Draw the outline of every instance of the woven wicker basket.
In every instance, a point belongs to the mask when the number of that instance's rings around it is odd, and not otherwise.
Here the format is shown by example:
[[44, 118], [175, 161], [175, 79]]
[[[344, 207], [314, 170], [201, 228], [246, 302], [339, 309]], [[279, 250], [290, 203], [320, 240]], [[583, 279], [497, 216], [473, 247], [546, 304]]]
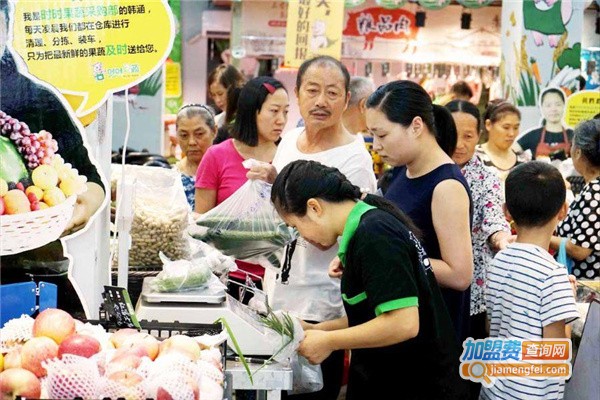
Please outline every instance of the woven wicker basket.
[[72, 217], [75, 203], [77, 196], [73, 195], [60, 204], [43, 210], [19, 214], [0, 216], [0, 255], [4, 256], [14, 254], [33, 249], [38, 248], [59, 238]]

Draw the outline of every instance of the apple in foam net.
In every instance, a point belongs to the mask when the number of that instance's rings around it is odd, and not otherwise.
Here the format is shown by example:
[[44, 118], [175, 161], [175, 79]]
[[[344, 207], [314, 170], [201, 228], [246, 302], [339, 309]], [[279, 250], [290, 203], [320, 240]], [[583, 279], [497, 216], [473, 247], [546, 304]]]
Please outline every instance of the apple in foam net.
[[114, 345], [114, 347], [118, 349], [123, 344], [126, 339], [135, 334], [139, 333], [139, 331], [135, 329], [129, 328], [125, 328], [117, 331], [112, 334], [110, 338], [110, 342]]
[[[194, 400], [200, 400], [200, 389], [198, 383], [192, 378], [188, 376], [184, 376], [185, 383], [183, 383], [189, 394], [190, 390], [192, 392]], [[177, 400], [171, 394], [168, 389], [161, 385], [157, 389], [156, 396], [156, 400]], [[177, 374], [174, 371], [169, 378], [169, 374], [163, 375], [162, 379], [166, 380], [171, 379], [177, 379], [172, 377], [172, 374]], [[178, 389], [183, 389], [182, 387]]]
[[58, 355], [61, 359], [64, 354], [72, 354], [87, 358], [88, 358], [101, 351], [101, 342], [90, 336], [77, 334], [73, 334], [64, 339], [60, 345], [58, 351]]
[[110, 374], [108, 377], [109, 380], [119, 383], [123, 388], [123, 392], [119, 393], [119, 398], [123, 398], [127, 400], [140, 400], [144, 399], [144, 392], [140, 386], [143, 380], [143, 378], [138, 374], [132, 371], [118, 371]]
[[151, 335], [146, 333], [140, 332], [135, 332], [137, 333], [128, 336], [123, 342], [120, 349], [127, 348], [132, 348], [141, 347], [145, 349], [148, 357], [152, 360], [156, 359], [159, 352], [159, 344], [158, 340]]
[[120, 371], [112, 373], [108, 378], [108, 379], [119, 383], [124, 386], [129, 387], [136, 386], [140, 384], [143, 380], [141, 376], [135, 372], [131, 371]]
[[25, 369], [19, 368], [11, 368], [0, 373], [0, 393], [2, 400], [11, 399], [20, 396], [27, 398], [39, 398], [41, 395], [41, 384], [38, 378], [31, 372]]
[[43, 311], [35, 318], [32, 332], [34, 337], [39, 337], [43, 336], [48, 337], [55, 341], [57, 344], [61, 344], [64, 339], [74, 333], [75, 333], [75, 321], [68, 313], [62, 310], [50, 308]]
[[51, 339], [47, 337], [34, 337], [25, 343], [21, 349], [21, 367], [34, 373], [38, 377], [42, 377], [46, 375], [46, 371], [42, 364], [43, 361], [57, 357], [58, 353], [58, 345]]
[[199, 359], [200, 355], [200, 347], [197, 341], [187, 336], [183, 335], [175, 335], [163, 341], [160, 345], [160, 355], [175, 353], [181, 354], [186, 356], [195, 362]]
[[11, 350], [5, 355], [4, 362], [4, 369], [19, 368], [21, 367], [21, 352], [20, 348], [15, 348]]
[[142, 361], [142, 357], [138, 356], [137, 354], [125, 352], [121, 354], [116, 354], [109, 362], [106, 366], [106, 370], [115, 372], [116, 371], [122, 371], [133, 370], [137, 369], [140, 365]]

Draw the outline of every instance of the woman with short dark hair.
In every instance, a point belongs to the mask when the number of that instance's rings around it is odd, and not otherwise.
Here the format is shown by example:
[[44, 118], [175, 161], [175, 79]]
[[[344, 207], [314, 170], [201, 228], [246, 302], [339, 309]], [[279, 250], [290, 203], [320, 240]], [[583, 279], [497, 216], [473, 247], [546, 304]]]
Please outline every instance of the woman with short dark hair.
[[565, 241], [566, 252], [574, 261], [572, 272], [578, 279], [587, 279], [600, 280], [600, 120], [594, 119], [582, 123], [575, 128], [571, 150], [571, 155], [575, 169], [583, 176], [585, 183], [584, 188], [570, 205], [567, 217], [559, 223], [557, 231], [558, 236], [554, 236], [551, 241], [551, 248], [558, 250], [563, 240]]
[[[205, 213], [224, 201], [242, 186], [247, 180], [246, 175], [248, 171], [242, 164], [245, 160], [253, 159], [267, 163], [271, 163], [275, 155], [279, 138], [286, 123], [289, 104], [288, 94], [280, 82], [270, 77], [257, 77], [250, 81], [241, 89], [236, 119], [233, 129], [233, 138], [227, 140], [208, 149], [199, 166], [196, 180], [195, 211], [199, 213]], [[262, 277], [265, 271], [261, 266], [238, 261], [238, 267], [242, 270]], [[246, 275], [239, 272], [232, 272], [230, 277], [244, 282]]]

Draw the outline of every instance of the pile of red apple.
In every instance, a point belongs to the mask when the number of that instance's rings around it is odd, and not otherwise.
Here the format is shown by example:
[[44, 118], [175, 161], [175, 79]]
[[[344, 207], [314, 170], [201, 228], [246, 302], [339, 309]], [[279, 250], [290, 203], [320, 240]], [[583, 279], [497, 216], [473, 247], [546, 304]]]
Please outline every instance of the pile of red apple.
[[[175, 335], [161, 342], [151, 335], [132, 329], [121, 329], [109, 335], [95, 336], [88, 330], [77, 328], [84, 326], [62, 310], [49, 309], [40, 313], [33, 323], [32, 338], [4, 355], [0, 354], [0, 399], [11, 399], [19, 396], [30, 398], [61, 396], [60, 398], [89, 397], [91, 393], [100, 398], [111, 395], [129, 400], [152, 398], [159, 400], [178, 399], [182, 392], [190, 400], [199, 400], [202, 391], [202, 399], [222, 397], [222, 379], [217, 383], [213, 377], [216, 370], [222, 378], [222, 368], [219, 349], [203, 349], [197, 340], [184, 335]], [[210, 378], [203, 378], [203, 368], [211, 371]], [[89, 387], [78, 387], [85, 378], [89, 380]], [[174, 381], [177, 386], [176, 393], [172, 393]], [[162, 383], [163, 378], [171, 381]], [[56, 393], [56, 387], [62, 388]], [[86, 377], [86, 367], [89, 373]]]

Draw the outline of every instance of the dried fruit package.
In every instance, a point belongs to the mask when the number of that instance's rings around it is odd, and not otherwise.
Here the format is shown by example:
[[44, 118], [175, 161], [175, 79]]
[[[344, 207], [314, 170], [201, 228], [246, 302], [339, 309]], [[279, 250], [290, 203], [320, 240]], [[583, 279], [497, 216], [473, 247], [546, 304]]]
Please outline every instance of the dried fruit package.
[[[132, 245], [129, 252], [129, 262], [130, 266], [153, 267], [163, 265], [158, 254], [162, 251], [168, 258], [177, 260], [189, 258], [190, 247], [187, 232], [190, 211], [179, 173], [174, 170], [156, 167], [127, 165], [124, 174], [135, 177], [135, 182], [133, 192], [133, 219], [130, 232], [132, 240]], [[113, 165], [113, 175], [119, 176], [122, 172], [120, 166]]]

